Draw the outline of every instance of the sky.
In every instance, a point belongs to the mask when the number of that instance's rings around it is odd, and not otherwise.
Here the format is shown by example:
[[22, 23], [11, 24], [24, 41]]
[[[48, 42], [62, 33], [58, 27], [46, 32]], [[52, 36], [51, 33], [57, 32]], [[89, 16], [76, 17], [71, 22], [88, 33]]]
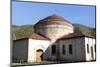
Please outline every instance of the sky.
[[46, 3], [42, 3], [28, 2], [24, 2], [12, 1], [12, 24], [17, 25], [21, 25], [34, 24], [36, 23], [40, 20], [48, 16], [55, 14], [59, 16], [61, 16], [65, 18], [65, 19], [70, 21], [72, 23], [82, 24], [90, 27], [95, 27], [95, 22], [96, 24], [95, 19], [96, 21], [95, 16], [95, 6], [88, 6], [78, 5], [64, 4], [60, 4]]

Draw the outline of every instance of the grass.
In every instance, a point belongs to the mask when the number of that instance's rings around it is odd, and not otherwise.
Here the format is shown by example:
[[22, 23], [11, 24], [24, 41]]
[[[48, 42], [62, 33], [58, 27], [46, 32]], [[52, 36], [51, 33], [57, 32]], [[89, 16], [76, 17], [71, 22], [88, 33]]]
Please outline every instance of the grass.
[[37, 62], [25, 63], [13, 63], [12, 62], [11, 67], [15, 67], [26, 66], [30, 66], [41, 65], [45, 65], [54, 64], [58, 64], [71, 63], [75, 63], [88, 62], [93, 62], [97, 60], [92, 60], [94, 61], [79, 61], [75, 62], [75, 61], [70, 62], [64, 61], [47, 61]]
[[40, 65], [53, 64], [57, 64], [59, 62], [55, 61], [44, 61], [40, 62], [36, 62], [26, 63], [13, 63], [12, 62], [11, 67], [24, 66], [29, 66], [36, 65]]

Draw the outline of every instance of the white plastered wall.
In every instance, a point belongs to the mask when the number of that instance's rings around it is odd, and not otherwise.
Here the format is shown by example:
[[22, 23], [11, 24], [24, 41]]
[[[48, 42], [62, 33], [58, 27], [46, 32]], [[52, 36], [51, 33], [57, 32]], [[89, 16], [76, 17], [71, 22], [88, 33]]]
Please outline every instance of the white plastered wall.
[[[86, 51], [85, 49], [86, 57], [86, 61], [88, 61], [95, 60], [96, 56], [94, 55], [96, 54], [95, 51], [95, 39], [91, 38], [85, 37], [85, 47]], [[94, 58], [91, 57], [91, 47], [93, 47], [93, 50]], [[89, 46], [89, 54], [87, 51], [87, 43]]]
[[[49, 40], [39, 40], [33, 39], [29, 39], [28, 53], [28, 62], [36, 62], [36, 50], [38, 49], [42, 49], [45, 54], [43, 56], [43, 59], [45, 59], [49, 57], [49, 50], [47, 51], [48, 48], [50, 44], [48, 43], [50, 43]], [[45, 52], [46, 52], [47, 53], [45, 53]]]
[[[59, 42], [60, 48], [60, 56], [61, 60], [65, 59], [63, 60], [74, 61], [85, 61], [85, 48], [84, 37], [80, 37], [82, 38], [74, 38], [70, 39], [62, 40]], [[62, 54], [62, 45], [65, 45], [66, 49], [66, 54], [64, 54], [66, 55]], [[72, 54], [69, 54], [69, 47], [70, 43], [72, 46]]]

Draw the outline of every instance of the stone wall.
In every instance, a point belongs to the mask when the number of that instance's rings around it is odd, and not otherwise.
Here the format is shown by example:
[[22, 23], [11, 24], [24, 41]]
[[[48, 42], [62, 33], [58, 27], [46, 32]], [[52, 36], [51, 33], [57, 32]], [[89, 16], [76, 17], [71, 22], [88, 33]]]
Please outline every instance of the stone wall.
[[13, 58], [13, 61], [18, 62], [25, 62], [23, 61], [27, 62], [28, 50], [28, 39], [23, 39], [21, 40], [17, 40], [13, 42], [13, 51], [12, 49], [13, 53], [12, 51]]
[[[85, 61], [85, 41], [83, 37], [79, 38], [74, 38], [62, 40], [59, 41], [59, 46], [60, 48], [59, 47], [60, 53], [60, 58], [61, 60], [72, 61]], [[62, 49], [63, 51], [62, 46], [63, 45], [65, 45], [66, 51], [65, 50], [66, 54], [64, 54], [66, 55], [62, 54]], [[72, 45], [72, 54], [69, 54], [69, 45]]]
[[73, 27], [69, 26], [61, 25], [49, 25], [45, 26], [41, 26], [37, 29], [36, 30], [36, 31], [34, 32], [39, 33], [51, 39], [51, 40], [55, 40], [61, 37], [70, 33], [73, 33]]

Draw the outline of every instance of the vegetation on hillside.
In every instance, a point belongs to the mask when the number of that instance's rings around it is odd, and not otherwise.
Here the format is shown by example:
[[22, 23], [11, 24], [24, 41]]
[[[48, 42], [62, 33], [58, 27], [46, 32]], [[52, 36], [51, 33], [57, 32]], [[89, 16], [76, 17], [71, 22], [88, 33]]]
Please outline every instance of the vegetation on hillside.
[[[18, 38], [31, 35], [34, 31], [34, 25], [21, 25], [23, 26], [12, 25], [12, 36], [13, 40], [18, 39]], [[96, 33], [95, 31], [97, 30], [95, 28], [91, 28], [80, 24], [73, 24], [74, 28], [74, 32], [86, 32], [95, 37]]]
[[74, 32], [86, 32], [92, 36], [96, 37], [96, 28], [92, 28], [84, 25], [78, 24], [73, 24], [74, 28]]
[[34, 32], [33, 25], [24, 25], [22, 26], [15, 26], [17, 27], [13, 26], [12, 27], [12, 36], [13, 40], [17, 39], [21, 37], [28, 36], [32, 34]]

